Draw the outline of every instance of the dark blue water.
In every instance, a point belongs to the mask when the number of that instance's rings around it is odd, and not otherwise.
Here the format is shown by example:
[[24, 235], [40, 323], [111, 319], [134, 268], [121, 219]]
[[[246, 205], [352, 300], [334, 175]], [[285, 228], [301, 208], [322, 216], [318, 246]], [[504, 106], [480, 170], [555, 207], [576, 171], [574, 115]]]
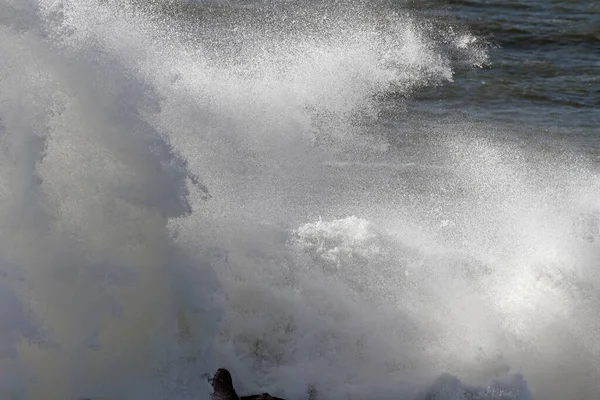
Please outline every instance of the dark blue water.
[[478, 120], [494, 120], [508, 127], [517, 127], [536, 135], [558, 135], [594, 148], [598, 147], [600, 117], [600, 3], [581, 1], [534, 1], [530, 0], [514, 1], [470, 1], [431, 3], [420, 11], [440, 15], [440, 9], [447, 19], [455, 19], [476, 34], [480, 38], [490, 44], [490, 62], [484, 69], [456, 73], [454, 84], [444, 85], [423, 93], [419, 100], [429, 102], [434, 107], [445, 110], [461, 110]]

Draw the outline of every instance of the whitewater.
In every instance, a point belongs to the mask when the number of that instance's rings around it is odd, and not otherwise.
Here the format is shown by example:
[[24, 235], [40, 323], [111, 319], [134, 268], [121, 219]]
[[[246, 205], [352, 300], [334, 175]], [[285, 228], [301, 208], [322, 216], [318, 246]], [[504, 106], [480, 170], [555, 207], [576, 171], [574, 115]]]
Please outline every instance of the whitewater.
[[212, 390], [203, 375], [228, 367], [239, 393], [267, 392], [288, 399], [305, 399], [308, 386], [316, 389], [319, 399], [568, 400], [600, 398], [600, 174], [595, 160], [572, 149], [543, 141], [519, 140], [518, 135], [495, 123], [478, 123], [458, 114], [449, 119], [411, 111], [410, 97], [422, 89], [452, 82], [456, 72], [490, 67], [489, 50], [494, 46], [451, 19], [435, 20], [387, 2], [211, 2], [84, 0], [0, 0], [0, 399], [206, 399]]

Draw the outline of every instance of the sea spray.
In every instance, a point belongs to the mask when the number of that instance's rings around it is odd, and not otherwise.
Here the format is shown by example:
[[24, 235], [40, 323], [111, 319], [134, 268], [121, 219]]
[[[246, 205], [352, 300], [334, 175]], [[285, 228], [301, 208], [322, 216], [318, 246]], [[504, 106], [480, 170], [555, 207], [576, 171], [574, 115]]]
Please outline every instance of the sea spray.
[[[488, 65], [487, 47], [470, 34], [435, 23], [406, 10], [360, 4], [182, 5], [176, 2], [46, 1], [2, 1], [1, 5], [0, 47], [1, 217], [0, 242], [1, 390], [18, 398], [61, 398], [186, 399], [206, 396], [210, 389], [200, 375], [224, 366], [231, 370], [241, 393], [266, 391], [289, 398], [304, 398], [309, 385], [325, 398], [411, 398], [422, 395], [446, 398], [524, 399], [529, 398], [572, 398], [577, 393], [597, 393], [598, 274], [595, 262], [598, 252], [598, 178], [593, 164], [579, 157], [549, 155], [546, 150], [515, 145], [491, 128], [458, 118], [442, 123], [434, 119], [405, 121], [408, 131], [388, 127], [404, 117], [407, 97], [423, 88], [450, 83], [455, 70]], [[413, 133], [425, 124], [426, 135]]]

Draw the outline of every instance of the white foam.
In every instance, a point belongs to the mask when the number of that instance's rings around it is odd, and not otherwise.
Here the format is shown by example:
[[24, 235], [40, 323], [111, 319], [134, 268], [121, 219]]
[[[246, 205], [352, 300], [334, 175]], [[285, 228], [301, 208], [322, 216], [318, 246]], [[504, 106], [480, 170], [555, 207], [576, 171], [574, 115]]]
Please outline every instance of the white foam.
[[[461, 378], [440, 377], [431, 390], [453, 399], [473, 392], [484, 398], [528, 399], [526, 383], [514, 372], [522, 372], [539, 398], [569, 398], [578, 393], [597, 393], [593, 374], [598, 371], [597, 222], [598, 177], [594, 167], [568, 159], [544, 160], [536, 149], [519, 150], [499, 140], [480, 140], [488, 134], [463, 124], [428, 145], [424, 166], [399, 177], [394, 173], [409, 166], [400, 157], [379, 161], [376, 156], [394, 151], [386, 138], [369, 131], [369, 122], [377, 120], [379, 96], [452, 80], [454, 62], [476, 65], [488, 57], [476, 41], [450, 32], [441, 43], [431, 41], [417, 19], [376, 9], [329, 7], [326, 16], [290, 4], [287, 16], [314, 23], [316, 33], [285, 31], [275, 35], [276, 19], [242, 21], [233, 28], [218, 24], [192, 29], [153, 9], [158, 3], [138, 7], [117, 1], [0, 1], [0, 260], [1, 328], [0, 390], [26, 398], [88, 397], [137, 399], [202, 397], [210, 390], [198, 376], [220, 366], [231, 368], [240, 393], [266, 391], [291, 398], [304, 398], [307, 385], [314, 385], [326, 399], [411, 397], [419, 394], [443, 371]], [[242, 37], [245, 41], [238, 55], [235, 44]]]

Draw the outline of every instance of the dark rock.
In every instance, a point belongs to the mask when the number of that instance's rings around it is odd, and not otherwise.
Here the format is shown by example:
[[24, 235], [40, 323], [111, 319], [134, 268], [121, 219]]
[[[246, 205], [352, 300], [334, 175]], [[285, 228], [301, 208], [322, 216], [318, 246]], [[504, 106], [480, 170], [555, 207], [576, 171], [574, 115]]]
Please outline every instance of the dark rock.
[[219, 368], [213, 377], [210, 381], [214, 391], [212, 395], [212, 400], [239, 400], [239, 397], [236, 392], [233, 386], [232, 378], [230, 373], [227, 369]]
[[271, 394], [265, 393], [239, 397], [234, 389], [231, 374], [227, 369], [219, 368], [213, 377], [209, 379], [214, 391], [212, 395], [211, 394], [213, 400], [285, 400], [280, 398], [269, 395]]

